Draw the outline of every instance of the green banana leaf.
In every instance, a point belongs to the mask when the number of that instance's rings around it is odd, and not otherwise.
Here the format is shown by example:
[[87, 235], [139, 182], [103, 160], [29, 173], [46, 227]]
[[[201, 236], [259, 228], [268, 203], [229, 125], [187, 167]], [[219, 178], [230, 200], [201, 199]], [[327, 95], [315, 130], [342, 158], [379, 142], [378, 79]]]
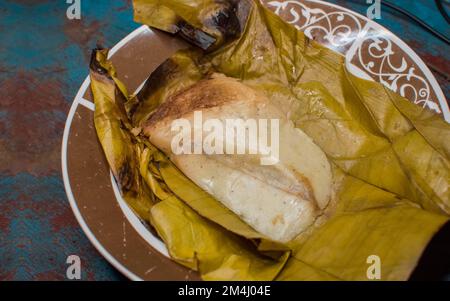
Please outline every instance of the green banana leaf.
[[[214, 280], [246, 279], [313, 280], [367, 280], [368, 256], [375, 255], [381, 259], [382, 280], [404, 280], [409, 277], [428, 242], [448, 219], [450, 212], [450, 167], [449, 162], [450, 126], [437, 115], [410, 102], [379, 84], [355, 77], [346, 70], [343, 57], [311, 40], [256, 1], [148, 0], [133, 0], [135, 20], [176, 35], [193, 43], [194, 47], [176, 53], [153, 72], [142, 91], [136, 96], [128, 95], [103, 52], [96, 52], [96, 64], [91, 64], [91, 76], [96, 108], [96, 129], [108, 161], [125, 198], [134, 209], [137, 195], [146, 210], [136, 211], [153, 225], [167, 246], [173, 260], [200, 272], [203, 279]], [[263, 92], [290, 116], [296, 125], [309, 135], [326, 154], [333, 166], [333, 199], [312, 227], [284, 246], [270, 242], [184, 176], [167, 158], [140, 135], [140, 127], [163, 101], [193, 84], [211, 72], [221, 72]]]

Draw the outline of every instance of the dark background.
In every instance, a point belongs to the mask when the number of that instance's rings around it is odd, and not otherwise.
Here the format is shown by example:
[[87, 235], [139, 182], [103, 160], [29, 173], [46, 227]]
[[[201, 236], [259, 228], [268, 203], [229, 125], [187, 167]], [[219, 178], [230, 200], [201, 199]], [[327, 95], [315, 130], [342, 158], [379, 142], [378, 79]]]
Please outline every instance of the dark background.
[[[0, 0], [0, 280], [64, 280], [67, 266], [66, 259], [69, 254], [79, 255], [82, 261], [82, 280], [120, 280], [124, 279], [92, 246], [79, 227], [68, 204], [61, 175], [61, 145], [64, 126], [69, 107], [79, 87], [87, 74], [90, 51], [98, 43], [110, 48], [140, 24], [133, 23], [131, 0], [81, 0], [81, 20], [67, 20], [66, 15], [67, 5], [65, 0]], [[448, 80], [450, 65], [450, 53], [447, 45], [399, 13], [383, 8], [380, 23], [389, 29], [411, 46], [432, 69], [448, 100], [450, 95]], [[450, 37], [450, 29], [432, 0], [389, 0], [414, 14], [444, 34]], [[364, 14], [368, 7], [365, 0], [330, 0], [332, 2]], [[442, 246], [448, 246], [447, 235], [441, 234], [433, 245], [441, 245], [437, 252], [442, 252]], [[417, 279], [431, 272], [426, 270], [414, 275]], [[435, 252], [425, 258], [432, 264]], [[441, 264], [440, 273], [445, 273], [445, 266]]]

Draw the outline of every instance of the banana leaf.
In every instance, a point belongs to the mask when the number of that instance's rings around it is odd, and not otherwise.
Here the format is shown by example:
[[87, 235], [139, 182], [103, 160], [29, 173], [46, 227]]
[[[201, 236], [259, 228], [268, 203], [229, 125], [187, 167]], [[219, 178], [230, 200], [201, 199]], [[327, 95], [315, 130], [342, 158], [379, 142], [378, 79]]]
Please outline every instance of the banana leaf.
[[[309, 280], [367, 280], [367, 258], [371, 255], [379, 256], [381, 263], [381, 280], [402, 280], [407, 279], [411, 272], [411, 268], [416, 265], [423, 248], [437, 229], [447, 221], [448, 217], [423, 210], [416, 204], [346, 174], [338, 170], [334, 177], [339, 183], [336, 190], [337, 203], [329, 218], [325, 219], [317, 228], [310, 229], [309, 233], [303, 233], [292, 242], [293, 250], [291, 258], [277, 279], [282, 280], [302, 279]], [[316, 273], [310, 273], [313, 267]]]
[[[148, 187], [142, 179], [139, 172], [135, 167], [139, 165], [140, 160], [145, 157], [144, 150], [141, 144], [137, 143], [136, 137], [131, 132], [131, 126], [125, 110], [125, 104], [128, 101], [125, 86], [118, 81], [112, 64], [106, 59], [107, 55], [107, 50], [94, 50], [92, 54], [90, 66], [91, 89], [93, 94], [95, 105], [94, 122], [98, 138], [101, 144], [109, 165], [121, 191], [123, 197], [140, 217], [145, 220], [149, 220], [150, 209], [152, 204], [155, 200]], [[117, 80], [120, 85], [115, 85]]]
[[[178, 52], [155, 70], [140, 93], [129, 96], [108, 62], [101, 56], [96, 60], [106, 71], [102, 78], [91, 70], [96, 111], [96, 128], [109, 163], [127, 201], [127, 191], [147, 196], [147, 218], [167, 245], [171, 256], [175, 261], [199, 271], [202, 277], [209, 280], [242, 279], [319, 280], [367, 280], [367, 258], [373, 254], [381, 258], [382, 280], [404, 280], [409, 277], [428, 242], [450, 217], [449, 174], [450, 126], [434, 113], [415, 105], [379, 84], [355, 77], [346, 70], [343, 57], [311, 40], [256, 1], [148, 0], [134, 0], [135, 20], [185, 39], [194, 44], [192, 48]], [[325, 152], [333, 167], [333, 196], [329, 206], [310, 228], [283, 247], [270, 242], [184, 176], [167, 158], [140, 135], [140, 128], [162, 102], [198, 81], [211, 72], [218, 72], [234, 78], [264, 93], [274, 102]], [[127, 163], [132, 184], [125, 185], [120, 172]]]
[[135, 21], [139, 23], [150, 24], [155, 27], [179, 36], [187, 40], [197, 46], [205, 50], [211, 50], [228, 40], [236, 38], [242, 33], [242, 29], [245, 25], [246, 15], [250, 6], [245, 2], [235, 1], [217, 1], [213, 0], [193, 1], [179, 1], [175, 0], [155, 1], [138, 0], [133, 2]]
[[171, 197], [159, 203], [152, 208], [152, 223], [168, 247], [171, 257], [178, 262], [200, 272], [204, 280], [273, 280], [281, 270], [289, 257], [289, 252], [284, 253], [280, 258], [276, 260], [258, 253], [250, 242], [236, 235], [232, 235], [225, 229], [202, 217], [184, 203], [175, 197]]

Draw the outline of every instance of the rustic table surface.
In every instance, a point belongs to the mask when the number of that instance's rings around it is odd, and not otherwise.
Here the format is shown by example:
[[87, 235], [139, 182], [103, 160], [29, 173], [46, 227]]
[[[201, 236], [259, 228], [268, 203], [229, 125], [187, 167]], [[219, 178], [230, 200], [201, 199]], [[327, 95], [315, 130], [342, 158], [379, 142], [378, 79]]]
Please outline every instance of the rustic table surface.
[[[81, 0], [81, 20], [70, 20], [66, 17], [67, 1], [37, 0], [0, 0], [0, 233], [0, 280], [62, 280], [66, 278], [66, 258], [71, 254], [79, 255], [82, 262], [82, 280], [121, 280], [125, 279], [95, 250], [83, 233], [72, 213], [67, 200], [61, 175], [61, 142], [66, 117], [73, 98], [86, 75], [90, 51], [98, 43], [110, 47], [140, 25], [133, 22], [131, 0]], [[450, 72], [450, 54], [448, 45], [436, 38], [401, 14], [383, 8], [380, 23], [395, 33], [414, 49], [432, 69], [448, 100], [450, 95], [448, 76]], [[450, 28], [432, 0], [390, 0], [412, 13], [449, 37]], [[333, 0], [329, 1], [365, 14], [368, 5], [366, 0]]]

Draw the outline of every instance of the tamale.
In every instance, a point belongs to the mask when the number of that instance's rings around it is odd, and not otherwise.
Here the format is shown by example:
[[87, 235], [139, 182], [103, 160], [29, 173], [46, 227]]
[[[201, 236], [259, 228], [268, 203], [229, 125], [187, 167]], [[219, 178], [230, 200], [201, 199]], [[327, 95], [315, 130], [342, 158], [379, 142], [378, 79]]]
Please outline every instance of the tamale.
[[[200, 81], [187, 90], [164, 102], [151, 116], [145, 125], [143, 131], [153, 145], [164, 151], [173, 163], [196, 184], [216, 198], [255, 229], [274, 241], [287, 242], [306, 229], [328, 204], [331, 192], [331, 173], [329, 163], [324, 153], [300, 129], [294, 128], [293, 123], [263, 95], [233, 79], [214, 74], [207, 79]], [[216, 145], [220, 144], [219, 154], [200, 155], [202, 154], [174, 154], [172, 144], [174, 137], [171, 126], [174, 119], [183, 118], [192, 124], [196, 123], [196, 110], [201, 110], [202, 116], [205, 120], [216, 120], [223, 130], [229, 120], [241, 120], [242, 130], [243, 154], [228, 154], [225, 149], [234, 149], [235, 139], [227, 139], [226, 135], [221, 134], [213, 139]], [[244, 128], [246, 120], [269, 120], [276, 120], [279, 128], [279, 159], [272, 165], [260, 165], [263, 159], [274, 159], [262, 155], [256, 144], [251, 147], [250, 143], [245, 143], [246, 128]], [[198, 135], [203, 140], [211, 135], [204, 132], [202, 128], [196, 128], [193, 136]], [[189, 149], [196, 142], [189, 141]], [[234, 127], [232, 131], [240, 131]]]
[[[409, 277], [429, 241], [448, 219], [450, 202], [448, 189], [450, 182], [449, 167], [450, 126], [437, 115], [413, 104], [377, 83], [357, 78], [346, 70], [343, 57], [311, 40], [264, 7], [258, 1], [134, 0], [135, 19], [150, 26], [173, 33], [194, 43], [193, 48], [178, 52], [158, 68], [151, 77], [158, 76], [158, 81], [148, 81], [142, 92], [135, 96], [123, 95], [123, 105], [111, 91], [127, 93], [110, 68], [106, 68], [109, 80], [101, 80], [91, 73], [95, 101], [101, 113], [107, 106], [113, 114], [96, 114], [96, 126], [99, 137], [113, 129], [117, 136], [100, 139], [109, 163], [119, 184], [125, 188], [154, 201], [146, 202], [148, 211], [143, 212], [166, 244], [174, 260], [199, 271], [202, 278], [210, 280], [257, 279], [302, 280], [367, 280], [367, 258], [374, 254], [381, 259], [382, 280], [404, 280]], [[212, 72], [221, 73], [257, 91], [273, 103], [328, 157], [332, 179], [330, 201], [313, 223], [292, 240], [280, 245], [242, 221], [240, 217], [185, 176], [168, 157], [148, 141], [142, 130], [153, 115], [164, 103], [209, 76]], [[130, 170], [131, 182], [121, 180], [120, 170]], [[182, 34], [183, 28], [192, 34]], [[230, 248], [218, 247], [230, 243]], [[211, 20], [220, 15], [219, 22]], [[141, 191], [132, 187], [145, 187]]]
[[[125, 108], [129, 102], [134, 103], [134, 98], [123, 94], [126, 89], [119, 89], [124, 86], [117, 78], [113, 66], [106, 60], [107, 50], [94, 50], [91, 65], [91, 86], [96, 107], [94, 121], [99, 139], [118, 185], [124, 198], [141, 218], [149, 222], [167, 244], [168, 250], [172, 258], [181, 264], [200, 272], [204, 279], [219, 280], [273, 280], [278, 274], [289, 257], [289, 251], [281, 250], [268, 256], [257, 252], [253, 244], [244, 238], [228, 231], [214, 223], [203, 218], [173, 194], [162, 180], [161, 173], [158, 169], [165, 163], [166, 157], [150, 144], [131, 127]], [[172, 237], [173, 233], [179, 233], [178, 238]], [[197, 240], [202, 236], [202, 242]]]

